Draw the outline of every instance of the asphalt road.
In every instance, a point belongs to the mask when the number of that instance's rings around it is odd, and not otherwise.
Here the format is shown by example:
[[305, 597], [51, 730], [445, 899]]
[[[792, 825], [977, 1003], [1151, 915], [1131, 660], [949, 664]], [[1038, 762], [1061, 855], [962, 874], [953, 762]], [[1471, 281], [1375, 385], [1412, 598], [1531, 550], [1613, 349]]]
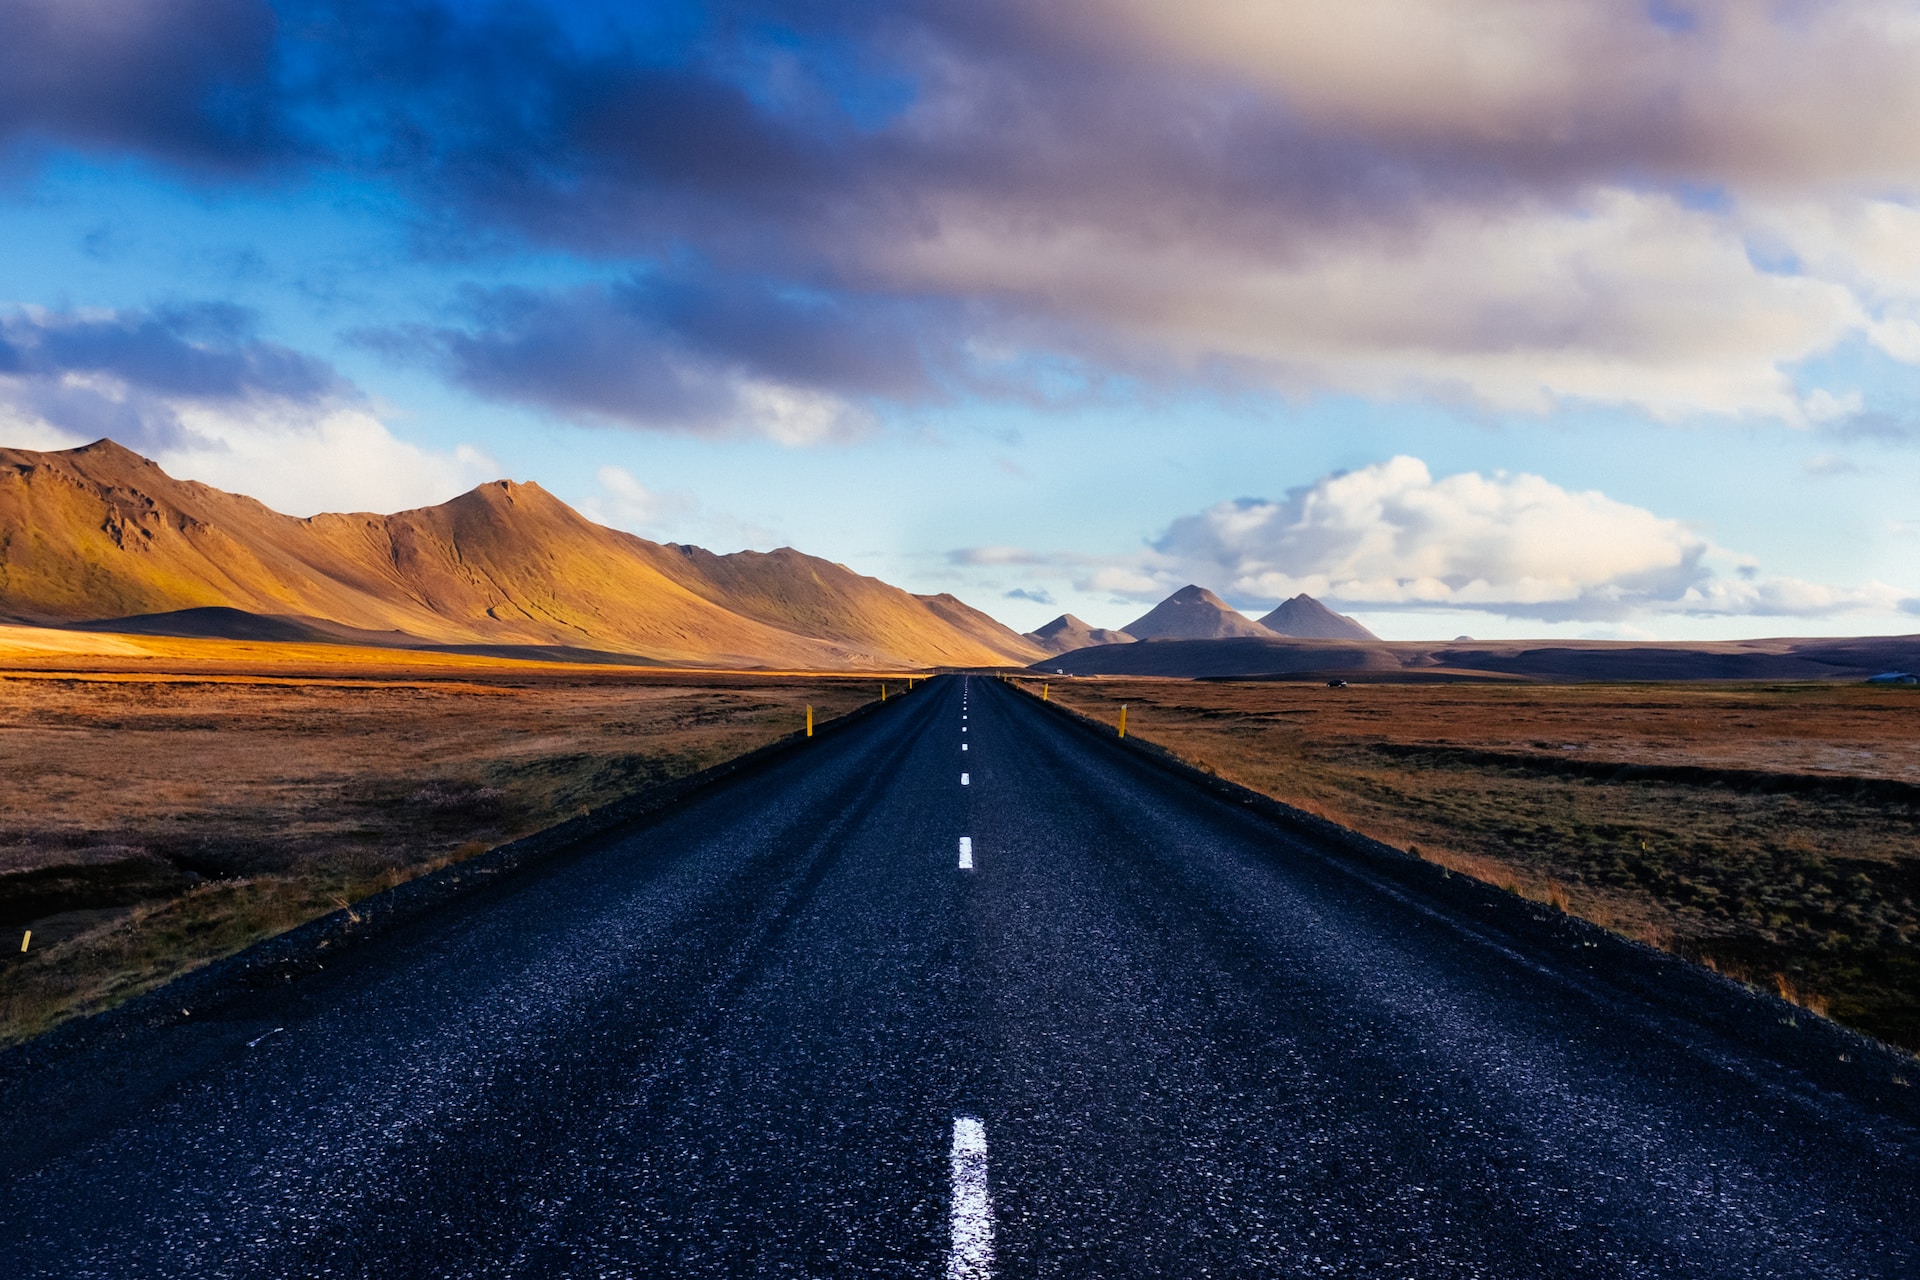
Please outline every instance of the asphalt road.
[[352, 950], [320, 974], [206, 1016], [79, 1052], [0, 1087], [0, 1265], [8, 1276], [1541, 1276], [1920, 1276], [1920, 1137], [1911, 1121], [1755, 1048], [1722, 1017], [1611, 979], [1584, 949], [1462, 918], [1443, 902], [1168, 775], [988, 679], [953, 677], [764, 770]]

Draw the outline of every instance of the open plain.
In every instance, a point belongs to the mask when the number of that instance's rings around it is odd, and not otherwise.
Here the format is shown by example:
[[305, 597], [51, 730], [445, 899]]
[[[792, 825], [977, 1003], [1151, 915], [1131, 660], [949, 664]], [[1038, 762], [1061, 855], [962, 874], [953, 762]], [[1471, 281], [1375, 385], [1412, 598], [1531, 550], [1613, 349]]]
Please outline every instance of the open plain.
[[1835, 684], [1358, 684], [1100, 679], [1046, 681], [1050, 698], [1112, 725], [1126, 704], [1131, 732], [1219, 775], [1427, 858], [1716, 968], [1911, 1050], [1920, 1049], [1920, 691]]
[[647, 787], [695, 772], [802, 729], [808, 704], [823, 720], [878, 696], [880, 678], [683, 672], [410, 653], [354, 647], [107, 636], [0, 627], [0, 923], [0, 1044], [33, 1034], [72, 1014], [104, 1009], [200, 964], [410, 878]]

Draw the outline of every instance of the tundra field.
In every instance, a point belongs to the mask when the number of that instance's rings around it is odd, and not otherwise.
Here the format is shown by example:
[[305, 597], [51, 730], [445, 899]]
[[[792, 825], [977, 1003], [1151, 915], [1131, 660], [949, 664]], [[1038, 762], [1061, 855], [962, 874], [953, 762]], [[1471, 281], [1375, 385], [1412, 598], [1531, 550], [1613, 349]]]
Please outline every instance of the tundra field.
[[[643, 788], [691, 773], [796, 731], [810, 703], [823, 720], [877, 697], [879, 677], [741, 675], [527, 662], [332, 646], [91, 637], [70, 653], [41, 632], [40, 649], [0, 648], [0, 923], [0, 1044], [121, 1001], [197, 965], [392, 885]], [[1913, 1051], [1920, 1037], [1920, 693], [1842, 685], [1533, 684], [1355, 685], [1102, 678], [1047, 682], [1051, 699], [1109, 724], [1126, 704], [1131, 732], [1231, 779], [1405, 849], [1764, 987]]]
[[302, 646], [141, 640], [131, 656], [15, 654], [0, 684], [0, 927], [0, 1044], [25, 1038], [71, 1015], [103, 1009], [198, 965], [372, 893], [635, 791], [692, 773], [800, 730], [809, 703], [823, 721], [879, 696], [878, 679], [691, 674]]
[[1377, 684], [1332, 688], [1316, 683], [1100, 679], [1047, 682], [1051, 699], [1111, 725], [1126, 704], [1130, 732], [1214, 773], [1440, 863], [1692, 959], [1913, 1051], [1920, 1050], [1920, 692], [1833, 684]]

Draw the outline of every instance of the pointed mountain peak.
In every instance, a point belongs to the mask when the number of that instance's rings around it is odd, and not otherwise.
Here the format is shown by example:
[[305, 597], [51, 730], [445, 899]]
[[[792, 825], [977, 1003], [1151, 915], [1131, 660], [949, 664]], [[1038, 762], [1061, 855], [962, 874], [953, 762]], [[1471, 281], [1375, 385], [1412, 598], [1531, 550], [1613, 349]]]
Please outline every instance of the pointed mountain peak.
[[1024, 637], [1053, 654], [1100, 645], [1130, 643], [1136, 638], [1127, 632], [1093, 627], [1069, 612], [1030, 632]]
[[1229, 608], [1225, 601], [1211, 591], [1196, 584], [1189, 584], [1170, 595], [1163, 603], [1188, 604], [1203, 603], [1219, 608]]
[[1050, 636], [1065, 632], [1077, 632], [1093, 630], [1089, 625], [1071, 613], [1065, 613], [1028, 634], [1036, 636]]
[[1259, 621], [1264, 627], [1280, 635], [1297, 638], [1377, 641], [1378, 637], [1364, 626], [1352, 618], [1332, 611], [1309, 595], [1302, 593], [1281, 604]]
[[150, 460], [108, 437], [104, 437], [89, 444], [64, 451], [72, 456], [111, 459], [139, 464], [145, 466], [155, 466]]
[[1127, 625], [1124, 631], [1138, 639], [1209, 639], [1271, 636], [1271, 632], [1232, 608], [1214, 593], [1195, 584], [1190, 584], [1172, 594], [1142, 617]]

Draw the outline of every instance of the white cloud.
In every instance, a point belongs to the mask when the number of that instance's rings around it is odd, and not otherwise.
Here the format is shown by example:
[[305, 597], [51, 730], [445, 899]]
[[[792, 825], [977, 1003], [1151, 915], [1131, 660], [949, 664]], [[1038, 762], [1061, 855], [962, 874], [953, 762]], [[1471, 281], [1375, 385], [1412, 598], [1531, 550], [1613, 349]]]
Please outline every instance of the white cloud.
[[1920, 364], [1920, 134], [1920, 9], [1907, 0], [1834, 0], [1816, 5], [1694, 0], [1660, 9], [1606, 0], [1226, 0], [1185, 7], [1154, 0], [1069, 0], [1028, 12], [1009, 29], [1037, 31], [1058, 82], [1026, 83], [1016, 69], [956, 65], [933, 77], [915, 117], [922, 141], [956, 147], [984, 127], [1012, 135], [1002, 182], [927, 184], [911, 203], [913, 217], [835, 249], [847, 273], [882, 289], [980, 299], [975, 351], [1049, 350], [1147, 378], [1224, 377], [1293, 394], [1331, 390], [1383, 397], [1442, 398], [1531, 413], [1581, 401], [1640, 407], [1663, 419], [1765, 415], [1797, 426], [1845, 419], [1863, 408], [1853, 387], [1799, 387], [1803, 363], [1859, 336], [1893, 359]]
[[1154, 362], [1188, 374], [1220, 371], [1292, 391], [1332, 388], [1368, 395], [1439, 395], [1508, 409], [1544, 412], [1567, 400], [1632, 404], [1671, 419], [1703, 414], [1764, 414], [1796, 421], [1844, 407], [1846, 400], [1800, 396], [1787, 369], [1873, 323], [1845, 283], [1765, 270], [1755, 264], [1738, 217], [1689, 207], [1670, 196], [1614, 188], [1596, 190], [1571, 205], [1530, 202], [1492, 209], [1465, 204], [1431, 206], [1416, 227], [1287, 233], [1287, 246], [1207, 233], [1157, 236], [1120, 228], [1040, 222], [986, 203], [952, 201], [927, 237], [895, 245], [888, 272], [913, 287], [1022, 296], [1024, 310], [1136, 367]]
[[0, 374], [0, 440], [21, 447], [60, 450], [107, 437], [158, 462], [169, 473], [254, 497], [279, 511], [302, 516], [325, 510], [391, 511], [435, 503], [499, 474], [495, 462], [469, 445], [438, 453], [397, 438], [368, 407], [365, 397], [322, 360], [257, 337], [250, 313], [221, 303], [156, 311], [116, 310], [53, 311], [35, 307], [0, 309], [0, 353], [9, 357]]
[[608, 464], [596, 470], [599, 492], [586, 497], [578, 505], [582, 513], [597, 523], [664, 540], [674, 540], [675, 527], [684, 523], [698, 507], [691, 497], [683, 493], [660, 493], [646, 486], [624, 467]]
[[[478, 449], [462, 444], [450, 452], [429, 451], [395, 436], [377, 417], [359, 407], [252, 401], [235, 404], [166, 404], [169, 430], [143, 440], [136, 431], [121, 441], [156, 461], [168, 474], [251, 496], [280, 512], [304, 517], [322, 511], [394, 511], [441, 502], [500, 474], [498, 464]], [[77, 430], [47, 418], [8, 394], [7, 380], [0, 378], [0, 444], [50, 451], [78, 447], [101, 437], [97, 431]], [[114, 397], [125, 390], [97, 384], [91, 389]]]
[[657, 541], [686, 543], [690, 542], [717, 549], [770, 548], [785, 541], [774, 529], [706, 507], [693, 495], [681, 490], [661, 490], [645, 484], [626, 467], [607, 463], [596, 470], [597, 489], [578, 498], [573, 505], [590, 520]]
[[259, 406], [246, 413], [187, 408], [179, 416], [188, 433], [179, 445], [158, 450], [155, 460], [170, 473], [252, 496], [279, 511], [302, 516], [322, 511], [370, 511], [386, 513], [443, 502], [483, 482], [500, 477], [500, 466], [481, 450], [462, 444], [450, 452], [429, 451], [395, 436], [376, 416], [354, 407], [335, 407], [313, 410]]
[[744, 380], [737, 385], [737, 424], [740, 429], [759, 434], [790, 448], [853, 440], [871, 429], [871, 418], [839, 396], [820, 391], [759, 380]]
[[1721, 550], [1687, 525], [1593, 491], [1571, 492], [1539, 476], [1465, 473], [1435, 479], [1424, 461], [1403, 456], [1357, 470], [1329, 475], [1276, 501], [1231, 501], [1176, 521], [1155, 544], [1151, 576], [1157, 586], [1191, 579], [1244, 599], [1279, 600], [1303, 591], [1347, 608], [1383, 610], [1461, 609], [1543, 620], [1619, 620], [1650, 614], [1809, 616], [1891, 609], [1902, 593], [1877, 584], [1849, 589], [1761, 575], [1750, 562]]

